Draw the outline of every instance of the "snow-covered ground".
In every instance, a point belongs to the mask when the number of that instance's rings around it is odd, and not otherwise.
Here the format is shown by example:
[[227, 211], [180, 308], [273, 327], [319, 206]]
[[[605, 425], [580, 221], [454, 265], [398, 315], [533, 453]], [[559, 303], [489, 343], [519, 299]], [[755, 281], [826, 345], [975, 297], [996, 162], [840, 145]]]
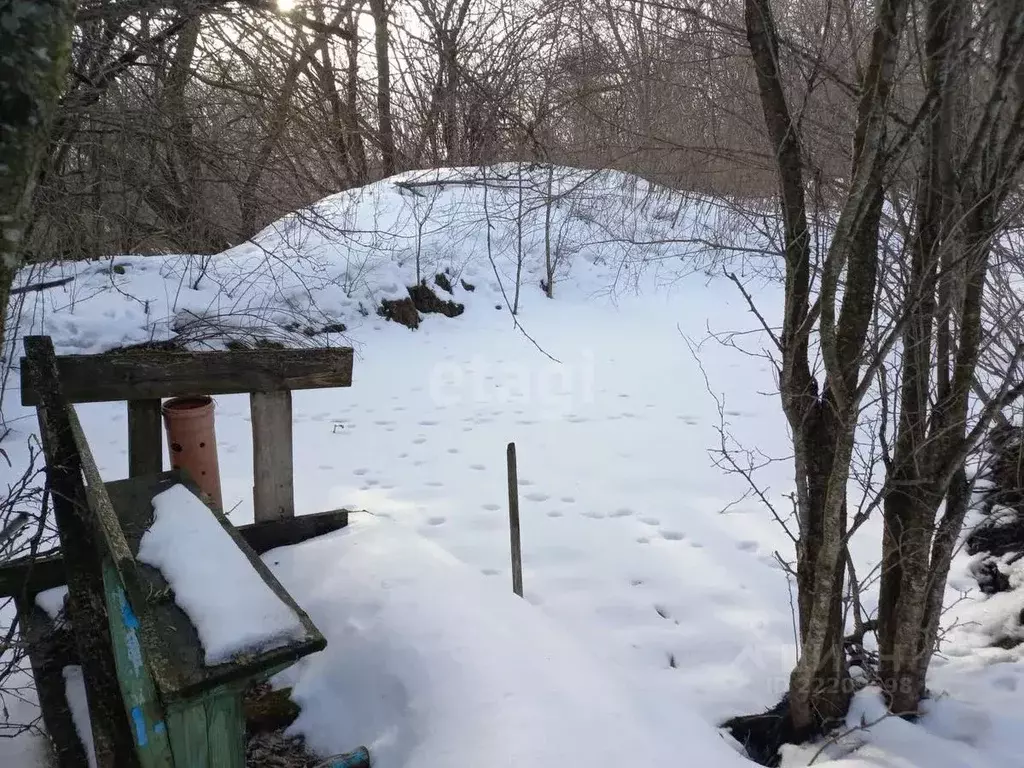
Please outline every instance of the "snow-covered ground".
[[[795, 656], [791, 590], [774, 554], [791, 557], [791, 542], [736, 476], [715, 469], [707, 449], [717, 447], [722, 419], [739, 442], [779, 461], [758, 470], [771, 498], [783, 504], [791, 485], [786, 433], [768, 363], [756, 332], [731, 338], [742, 350], [707, 339], [709, 331], [751, 331], [757, 324], [734, 284], [708, 276], [685, 237], [712, 239], [708, 228], [725, 220], [715, 207], [648, 189], [619, 175], [558, 171], [551, 188], [565, 194], [548, 208], [548, 175], [531, 170], [524, 200], [508, 181], [400, 189], [389, 181], [330, 198], [306, 218], [294, 218], [220, 257], [130, 257], [63, 267], [77, 275], [70, 285], [32, 297], [20, 330], [50, 333], [61, 353], [87, 353], [184, 332], [199, 346], [258, 337], [305, 345], [351, 344], [356, 351], [353, 387], [294, 394], [297, 509], [359, 508], [348, 530], [265, 556], [272, 569], [328, 638], [329, 648], [283, 675], [304, 710], [296, 727], [324, 754], [368, 745], [379, 768], [596, 765], [737, 766], [747, 764], [716, 726], [724, 718], [773, 705], [785, 689]], [[917, 726], [888, 719], [828, 746], [787, 750], [785, 766], [830, 765], [845, 768], [999, 768], [1024, 765], [1024, 666], [1020, 650], [990, 649], [974, 618], [987, 608], [975, 592], [948, 614], [950, 643], [933, 667], [932, 686], [940, 695]], [[236, 524], [251, 520], [252, 457], [246, 397], [216, 397], [223, 500]], [[455, 320], [429, 314], [415, 332], [375, 316], [375, 307], [415, 282], [417, 252], [424, 279], [446, 268], [466, 313]], [[80, 415], [105, 478], [127, 475], [125, 406], [118, 403], [80, 406]], [[526, 601], [511, 595], [504, 451], [511, 440], [518, 448]], [[2, 405], [19, 433], [4, 442], [15, 464], [35, 417], [11, 390]], [[779, 291], [743, 264], [734, 264], [770, 317], [778, 313]], [[562, 256], [553, 301], [540, 291], [546, 242]], [[524, 262], [518, 324], [507, 310], [514, 293], [522, 209]], [[861, 573], [870, 572], [878, 533], [867, 527], [856, 549]], [[851, 725], [873, 721], [878, 703], [865, 691], [851, 715]], [[0, 764], [18, 766], [4, 749], [32, 750], [24, 738], [0, 747]], [[972, 588], [961, 560], [952, 584]], [[749, 248], [755, 239], [733, 234], [732, 245]], [[323, 232], [324, 216], [340, 231]]]

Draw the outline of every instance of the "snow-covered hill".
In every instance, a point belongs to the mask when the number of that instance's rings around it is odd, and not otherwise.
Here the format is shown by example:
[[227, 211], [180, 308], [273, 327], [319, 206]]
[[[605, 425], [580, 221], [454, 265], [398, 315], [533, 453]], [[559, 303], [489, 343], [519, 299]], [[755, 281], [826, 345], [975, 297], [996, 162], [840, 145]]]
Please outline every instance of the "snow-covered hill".
[[[738, 258], [757, 245], [726, 206], [684, 198], [620, 174], [533, 168], [505, 167], [410, 174], [335, 196], [262, 232], [254, 241], [217, 256], [123, 257], [20, 276], [23, 283], [74, 275], [67, 286], [27, 297], [19, 332], [47, 332], [64, 354], [177, 337], [196, 347], [270, 340], [292, 345], [352, 344], [357, 351], [352, 388], [295, 393], [296, 506], [307, 513], [344, 506], [368, 510], [345, 531], [265, 558], [329, 638], [329, 650], [286, 675], [305, 711], [296, 726], [325, 754], [368, 742], [380, 768], [480, 768], [484, 766], [740, 766], [747, 763], [715, 725], [729, 716], [773, 705], [784, 690], [795, 655], [790, 589], [774, 552], [790, 555], [792, 545], [738, 478], [716, 469], [707, 449], [719, 446], [719, 427], [770, 459], [759, 478], [779, 500], [792, 485], [785, 431], [768, 362], [756, 332], [728, 338], [742, 349], [709, 339], [709, 332], [750, 331], [756, 324], [737, 288], [708, 267], [728, 254], [769, 317], [778, 313], [780, 291], [762, 278], [772, 259]], [[944, 693], [917, 726], [889, 719], [828, 746], [788, 750], [785, 765], [904, 768], [1000, 768], [1024, 764], [1021, 652], [977, 648], [984, 639], [963, 631], [935, 666], [932, 687]], [[216, 398], [223, 499], [236, 523], [251, 520], [252, 468], [247, 399]], [[400, 297], [422, 279], [445, 273], [466, 313], [454, 319], [429, 314], [415, 332], [377, 316], [380, 300]], [[126, 475], [125, 412], [120, 403], [79, 408], [105, 477]], [[511, 440], [518, 446], [526, 601], [511, 595], [505, 501], [505, 445]], [[4, 442], [14, 458], [35, 422], [9, 391], [4, 413], [21, 432]], [[540, 290], [548, 251], [559, 256], [553, 301]], [[877, 701], [866, 691], [851, 714], [851, 726], [874, 719]], [[949, 613], [950, 623], [985, 606], [969, 600]], [[736, 251], [707, 251], [704, 242], [723, 239]], [[511, 317], [519, 271], [519, 312]]]

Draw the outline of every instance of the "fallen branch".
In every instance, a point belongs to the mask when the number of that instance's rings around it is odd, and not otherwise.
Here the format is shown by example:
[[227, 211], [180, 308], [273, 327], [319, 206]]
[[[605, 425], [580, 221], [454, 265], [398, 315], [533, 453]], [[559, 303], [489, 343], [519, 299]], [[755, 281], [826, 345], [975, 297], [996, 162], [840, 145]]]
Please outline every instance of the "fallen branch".
[[71, 283], [75, 278], [73, 275], [62, 279], [38, 283], [12, 288], [9, 294], [14, 295], [40, 291], [65, 285]]

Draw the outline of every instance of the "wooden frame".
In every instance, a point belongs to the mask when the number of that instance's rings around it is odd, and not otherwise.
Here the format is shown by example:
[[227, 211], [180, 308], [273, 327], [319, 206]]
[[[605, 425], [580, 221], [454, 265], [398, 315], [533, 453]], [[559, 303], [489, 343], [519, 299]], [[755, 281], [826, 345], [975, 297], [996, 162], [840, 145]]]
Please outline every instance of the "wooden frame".
[[[52, 343], [44, 336], [26, 339], [26, 374], [38, 393], [37, 411], [63, 556], [29, 561], [0, 569], [1, 582], [23, 575], [16, 598], [48, 730], [56, 741], [60, 766], [80, 766], [82, 756], [64, 698], [63, 661], [54, 647], [57, 636], [34, 603], [34, 594], [61, 571], [69, 590], [68, 611], [91, 714], [96, 761], [103, 768], [173, 768], [176, 764], [207, 768], [244, 768], [242, 692], [255, 679], [261, 679], [326, 646], [323, 636], [221, 512], [210, 510], [270, 588], [295, 612], [303, 626], [303, 636], [287, 645], [206, 667], [194, 626], [173, 600], [160, 572], [139, 563], [134, 555], [152, 519], [152, 498], [163, 489], [182, 482], [198, 496], [198, 489], [180, 472], [148, 472], [127, 480], [103, 483], [73, 405], [64, 399]], [[284, 539], [303, 540], [310, 531], [336, 530], [340, 512], [310, 519], [284, 520], [250, 526], [253, 538], [265, 545]], [[152, 438], [154, 424], [152, 403], [138, 407], [129, 434]]]
[[[62, 385], [62, 396], [69, 404], [127, 400], [128, 428], [129, 478], [160, 472], [164, 468], [161, 398], [249, 393], [253, 441], [254, 519], [258, 522], [294, 518], [293, 429], [291, 391], [296, 390], [352, 386], [353, 352], [351, 348], [271, 349], [195, 352], [136, 350], [93, 355], [55, 356], [56, 374]], [[22, 404], [32, 406], [41, 403], [40, 387], [26, 358], [22, 358], [21, 375]], [[47, 337], [31, 336], [25, 339], [26, 350], [37, 348]]]

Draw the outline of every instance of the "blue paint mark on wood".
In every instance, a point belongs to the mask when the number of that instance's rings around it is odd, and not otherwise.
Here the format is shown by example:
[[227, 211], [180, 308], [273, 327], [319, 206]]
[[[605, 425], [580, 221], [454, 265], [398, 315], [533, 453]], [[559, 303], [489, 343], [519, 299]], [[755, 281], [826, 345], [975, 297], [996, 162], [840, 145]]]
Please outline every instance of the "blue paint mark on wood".
[[122, 588], [119, 592], [120, 611], [122, 615], [122, 619], [125, 625], [128, 629], [135, 630], [140, 627], [138, 620], [127, 601], [125, 593]]
[[124, 627], [125, 641], [128, 659], [136, 674], [140, 673], [143, 662], [141, 647], [137, 632], [139, 625], [138, 620], [127, 601], [126, 595], [123, 588], [118, 587], [116, 594], [119, 609]]
[[141, 748], [146, 746], [148, 742], [147, 729], [144, 715], [141, 707], [136, 706], [131, 709], [131, 716], [135, 729], [135, 738], [137, 745]]
[[370, 768], [370, 756], [368, 750], [364, 747], [360, 747], [354, 751], [335, 759], [329, 764], [329, 768]]
[[166, 725], [163, 721], [159, 721], [154, 725], [153, 730], [155, 734], [162, 734], [166, 733]]

